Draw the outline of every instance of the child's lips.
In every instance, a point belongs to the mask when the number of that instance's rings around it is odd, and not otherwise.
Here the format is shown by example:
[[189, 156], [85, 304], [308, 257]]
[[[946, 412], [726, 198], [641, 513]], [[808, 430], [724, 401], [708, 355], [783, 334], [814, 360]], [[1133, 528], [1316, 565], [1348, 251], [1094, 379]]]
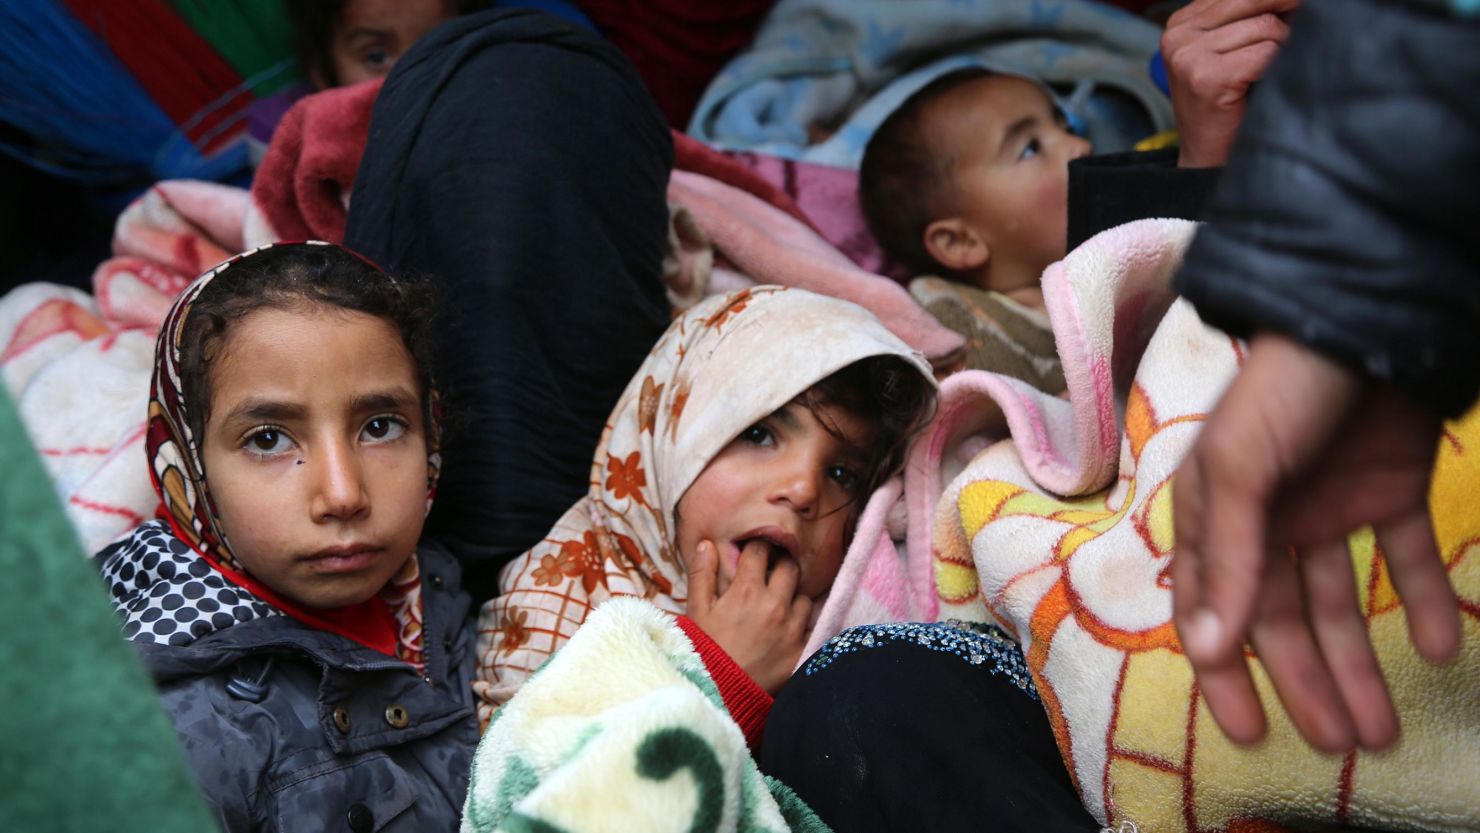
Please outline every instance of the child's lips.
[[381, 548], [368, 544], [349, 544], [325, 548], [314, 553], [303, 559], [314, 572], [320, 574], [330, 574], [356, 572], [365, 569], [373, 564], [382, 552]]

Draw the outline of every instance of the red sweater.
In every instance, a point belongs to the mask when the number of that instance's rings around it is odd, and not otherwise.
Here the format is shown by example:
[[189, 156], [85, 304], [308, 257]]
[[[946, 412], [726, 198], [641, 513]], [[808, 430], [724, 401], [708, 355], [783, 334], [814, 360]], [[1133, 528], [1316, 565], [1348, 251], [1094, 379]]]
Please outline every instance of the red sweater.
[[759, 686], [722, 648], [688, 617], [679, 615], [677, 622], [694, 646], [719, 690], [726, 708], [741, 729], [752, 752], [758, 752], [765, 722], [774, 701], [771, 695]]

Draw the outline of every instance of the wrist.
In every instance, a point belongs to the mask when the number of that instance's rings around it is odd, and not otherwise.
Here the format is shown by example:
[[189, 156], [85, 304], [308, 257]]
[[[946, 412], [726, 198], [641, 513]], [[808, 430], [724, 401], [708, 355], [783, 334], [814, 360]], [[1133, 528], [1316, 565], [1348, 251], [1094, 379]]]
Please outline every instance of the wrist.
[[745, 736], [747, 744], [753, 751], [758, 749], [761, 736], [773, 699], [698, 623], [686, 616], [678, 616], [677, 623], [687, 636], [719, 691], [726, 708]]

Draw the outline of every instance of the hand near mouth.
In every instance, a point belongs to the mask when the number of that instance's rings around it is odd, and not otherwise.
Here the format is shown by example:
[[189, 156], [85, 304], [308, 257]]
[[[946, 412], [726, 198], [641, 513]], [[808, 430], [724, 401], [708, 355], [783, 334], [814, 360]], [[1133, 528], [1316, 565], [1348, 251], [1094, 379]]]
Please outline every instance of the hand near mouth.
[[732, 579], [726, 579], [714, 542], [701, 540], [690, 563], [688, 617], [708, 635], [767, 692], [775, 694], [789, 678], [805, 645], [813, 602], [797, 593], [799, 569], [794, 559], [782, 557], [773, 562], [773, 547], [761, 540], [748, 541], [741, 551]]

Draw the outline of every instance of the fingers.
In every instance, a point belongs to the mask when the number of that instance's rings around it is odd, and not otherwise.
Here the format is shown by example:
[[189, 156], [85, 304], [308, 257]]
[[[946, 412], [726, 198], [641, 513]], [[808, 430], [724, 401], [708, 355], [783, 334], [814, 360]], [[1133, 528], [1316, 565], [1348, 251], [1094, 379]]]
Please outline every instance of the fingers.
[[1294, 10], [1301, 4], [1301, 0], [1195, 0], [1172, 15], [1168, 20], [1168, 29], [1186, 27], [1197, 27], [1205, 30], [1220, 27], [1236, 21], [1268, 14], [1284, 14]]
[[1355, 576], [1347, 543], [1338, 540], [1302, 551], [1300, 569], [1306, 595], [1309, 623], [1338, 693], [1354, 726], [1357, 739], [1365, 749], [1382, 749], [1397, 740], [1399, 730], [1398, 719], [1370, 641], [1365, 619], [1359, 606]]
[[1257, 612], [1250, 631], [1251, 641], [1296, 729], [1315, 748], [1330, 753], [1348, 752], [1355, 744], [1356, 732], [1344, 702], [1306, 618], [1304, 592], [1296, 565], [1289, 555], [1273, 553], [1268, 559]]
[[[1268, 496], [1273, 464], [1254, 459], [1260, 450], [1250, 445], [1251, 431], [1211, 419], [1193, 450], [1202, 473], [1202, 500], [1206, 510], [1201, 517], [1200, 551], [1194, 562], [1199, 572], [1192, 599], [1183, 602], [1184, 647], [1194, 663], [1226, 664], [1240, 650], [1251, 619], [1265, 559], [1266, 546], [1265, 535]], [[1242, 399], [1229, 416], [1240, 420], [1257, 419], [1257, 414], [1241, 413]]]
[[1426, 506], [1379, 527], [1377, 532], [1395, 588], [1403, 601], [1411, 638], [1418, 652], [1432, 663], [1447, 662], [1457, 654], [1461, 639], [1461, 624], [1457, 598], [1435, 544], [1430, 517]]
[[795, 595], [800, 576], [799, 565], [792, 558], [780, 558], [771, 569], [767, 582], [767, 589], [770, 594], [789, 603]]
[[716, 598], [716, 577], [718, 566], [718, 557], [714, 544], [708, 540], [699, 542], [694, 556], [689, 566], [688, 577], [689, 609], [702, 614], [708, 611]]
[[769, 546], [763, 542], [751, 541], [742, 549], [736, 567], [734, 584], [743, 584], [764, 587], [766, 583], [766, 574], [769, 558]]
[[1175, 621], [1184, 650], [1196, 673], [1199, 687], [1215, 720], [1229, 737], [1237, 743], [1253, 743], [1264, 735], [1266, 728], [1264, 714], [1243, 653], [1241, 631], [1233, 631], [1238, 636], [1229, 647], [1215, 616], [1205, 605], [1207, 587], [1203, 580], [1203, 551], [1207, 504], [1203, 469], [1196, 455], [1191, 455], [1177, 473], [1173, 486], [1173, 502], [1176, 548], [1171, 566]]
[[1289, 35], [1289, 25], [1274, 14], [1262, 14], [1257, 16], [1238, 20], [1219, 27], [1208, 33], [1203, 42], [1207, 50], [1218, 54], [1228, 54], [1252, 45], [1264, 43], [1283, 44]]

